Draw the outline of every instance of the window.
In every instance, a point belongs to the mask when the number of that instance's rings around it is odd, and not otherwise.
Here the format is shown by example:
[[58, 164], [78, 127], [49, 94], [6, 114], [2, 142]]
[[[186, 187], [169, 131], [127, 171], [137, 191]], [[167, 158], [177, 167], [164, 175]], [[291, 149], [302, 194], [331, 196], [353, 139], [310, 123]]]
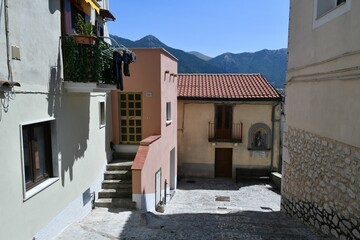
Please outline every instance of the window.
[[337, 7], [338, 6], [346, 2], [346, 0], [318, 0], [317, 5], [317, 18], [318, 18], [331, 11]]
[[63, 8], [61, 17], [62, 25], [62, 35], [71, 34], [72, 34], [77, 31], [76, 27], [77, 23], [78, 15], [79, 14], [84, 18], [86, 22], [89, 22], [91, 18], [91, 6], [84, 1], [76, 0], [64, 0], [62, 8]]
[[248, 147], [251, 150], [270, 150], [271, 148], [271, 131], [269, 127], [265, 124], [261, 123], [256, 123], [249, 129], [248, 140], [249, 138]]
[[343, 14], [351, 10], [351, 4], [352, 0], [314, 0], [314, 11], [313, 28], [316, 28], [322, 25]]
[[24, 172], [26, 191], [32, 188], [48, 179], [53, 176], [52, 156], [51, 131], [50, 121], [45, 121], [47, 122], [43, 122], [32, 124], [22, 126], [22, 137]]
[[167, 102], [166, 105], [166, 123], [169, 124], [172, 122], [171, 113], [171, 102]]
[[102, 101], [100, 102], [99, 103], [99, 122], [100, 128], [104, 127], [106, 124], [106, 118], [105, 103], [106, 102]]

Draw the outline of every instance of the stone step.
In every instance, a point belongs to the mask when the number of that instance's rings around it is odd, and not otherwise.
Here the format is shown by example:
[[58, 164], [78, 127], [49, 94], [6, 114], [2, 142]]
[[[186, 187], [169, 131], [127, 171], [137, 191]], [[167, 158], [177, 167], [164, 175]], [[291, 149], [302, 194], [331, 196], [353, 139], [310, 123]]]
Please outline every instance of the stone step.
[[104, 189], [98, 193], [100, 194], [98, 195], [99, 199], [102, 198], [131, 198], [132, 196], [132, 189]]
[[128, 160], [133, 161], [136, 155], [136, 153], [127, 153], [113, 152], [112, 157], [113, 161], [115, 160], [130, 161]]
[[111, 208], [121, 208], [132, 209], [136, 209], [136, 203], [131, 200], [133, 199], [129, 198], [103, 198], [96, 200], [95, 205], [96, 207]]
[[131, 167], [133, 163], [133, 161], [129, 161], [128, 160], [124, 161], [120, 161], [120, 162], [115, 161], [114, 163], [114, 161], [108, 164], [107, 163], [106, 169], [110, 171], [117, 170], [131, 170]]
[[102, 183], [102, 189], [132, 189], [132, 181], [130, 180], [104, 180]]
[[132, 175], [131, 171], [122, 170], [120, 171], [106, 171], [104, 174], [104, 180], [130, 180], [132, 179]]

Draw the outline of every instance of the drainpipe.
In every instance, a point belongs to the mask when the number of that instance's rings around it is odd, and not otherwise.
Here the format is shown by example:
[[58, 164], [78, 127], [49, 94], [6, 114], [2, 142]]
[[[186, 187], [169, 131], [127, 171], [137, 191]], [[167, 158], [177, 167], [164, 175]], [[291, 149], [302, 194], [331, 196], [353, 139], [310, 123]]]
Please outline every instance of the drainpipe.
[[13, 79], [12, 73], [11, 60], [10, 51], [11, 51], [10, 47], [9, 36], [9, 25], [8, 8], [8, 0], [4, 0], [5, 10], [4, 8], [5, 20], [5, 30], [6, 42], [7, 54], [7, 58], [8, 76], [8, 81], [12, 81]]
[[164, 182], [165, 187], [164, 192], [165, 197], [164, 198], [164, 204], [166, 205], [167, 189], [167, 179], [165, 179], [165, 184]]
[[274, 144], [275, 136], [274, 130], [275, 124], [275, 110], [278, 105], [279, 107], [280, 102], [274, 105], [273, 103], [272, 108], [272, 118], [271, 116], [272, 120], [272, 140], [271, 157], [271, 161], [270, 172], [274, 171], [273, 170], [274, 156], [274, 148], [275, 142]]
[[179, 130], [183, 131], [181, 132], [184, 133], [185, 123], [185, 113], [186, 105], [189, 104], [191, 103], [189, 103], [183, 102], [183, 107], [182, 118], [182, 122], [181, 129], [177, 129]]

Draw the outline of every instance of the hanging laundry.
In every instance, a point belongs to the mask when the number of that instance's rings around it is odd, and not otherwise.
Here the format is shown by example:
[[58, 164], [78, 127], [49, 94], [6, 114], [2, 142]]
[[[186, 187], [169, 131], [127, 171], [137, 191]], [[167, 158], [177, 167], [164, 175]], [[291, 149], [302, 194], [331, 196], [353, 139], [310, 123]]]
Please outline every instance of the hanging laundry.
[[114, 51], [113, 54], [113, 61], [114, 73], [117, 85], [117, 89], [123, 90], [123, 84], [122, 67], [123, 57], [121, 53], [118, 51]]
[[134, 54], [133, 52], [124, 50], [123, 53], [124, 67], [123, 71], [125, 76], [130, 76], [130, 71], [129, 64], [133, 62], [135, 62], [136, 58], [135, 52]]

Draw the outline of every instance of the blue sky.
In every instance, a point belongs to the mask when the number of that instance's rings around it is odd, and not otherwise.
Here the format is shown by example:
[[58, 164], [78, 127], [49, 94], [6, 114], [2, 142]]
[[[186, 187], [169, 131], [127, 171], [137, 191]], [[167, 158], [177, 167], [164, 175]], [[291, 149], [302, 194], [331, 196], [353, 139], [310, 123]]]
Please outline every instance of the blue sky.
[[288, 39], [289, 0], [180, 0], [110, 0], [110, 9], [117, 21], [108, 23], [110, 33], [134, 41], [150, 34], [155, 36], [164, 43], [169, 46], [187, 51], [197, 51], [212, 57], [228, 52], [236, 53], [245, 52], [253, 52], [265, 49], [273, 49], [286, 48]]

